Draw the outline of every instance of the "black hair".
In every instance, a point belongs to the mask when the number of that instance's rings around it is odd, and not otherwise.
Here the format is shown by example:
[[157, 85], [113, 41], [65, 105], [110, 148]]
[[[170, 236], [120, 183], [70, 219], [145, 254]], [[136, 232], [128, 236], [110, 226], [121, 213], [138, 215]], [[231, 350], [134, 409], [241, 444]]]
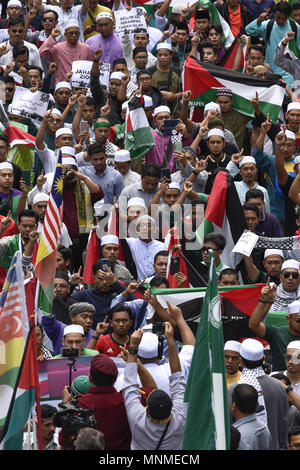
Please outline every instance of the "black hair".
[[179, 23], [175, 23], [177, 30], [184, 30], [188, 33], [186, 34], [189, 35], [189, 27], [187, 23], [186, 22], [183, 22]]
[[42, 79], [43, 73], [43, 69], [40, 67], [36, 65], [29, 65], [27, 69], [28, 71], [31, 70], [38, 70], [40, 74], [40, 75]]
[[112, 386], [116, 380], [116, 377], [107, 374], [95, 372], [91, 370], [90, 373], [90, 374], [92, 381], [95, 385], [95, 386], [100, 387]]
[[41, 331], [42, 334], [44, 334], [44, 330], [42, 324], [39, 322], [37, 322], [36, 327], [38, 327]]
[[288, 432], [288, 442], [290, 445], [290, 437], [292, 436], [299, 435], [300, 433], [300, 426], [295, 426], [291, 428]]
[[114, 60], [112, 66], [113, 64], [113, 69], [116, 65], [120, 64], [124, 64], [127, 68], [127, 63], [125, 59], [126, 58], [118, 58]]
[[238, 280], [238, 274], [236, 270], [232, 268], [226, 268], [222, 270], [219, 275], [219, 281], [221, 280], [222, 276], [229, 275], [235, 275], [237, 278]]
[[4, 83], [13, 83], [11, 84], [15, 85], [15, 81], [13, 77], [8, 75], [9, 76], [5, 76], [1, 77], [1, 81]]
[[167, 278], [157, 277], [153, 277], [149, 283], [151, 287], [154, 287], [159, 288], [160, 285], [164, 283], [165, 285], [166, 283], [166, 287], [169, 288], [169, 282]]
[[240, 412], [250, 414], [255, 413], [258, 403], [258, 393], [256, 389], [251, 385], [244, 383], [246, 384], [239, 384], [235, 386], [233, 390], [231, 399], [232, 403], [235, 403], [237, 407]]
[[288, 17], [291, 15], [292, 11], [292, 6], [288, 3], [284, 1], [281, 1], [276, 4], [275, 3], [274, 9], [274, 13], [277, 12], [279, 12], [287, 16]]
[[149, 53], [147, 52], [147, 48], [142, 46], [137, 46], [139, 47], [135, 47], [132, 52], [133, 57], [135, 57], [138, 53], [143, 52]]
[[196, 10], [195, 13], [195, 20], [200, 19], [208, 19], [210, 21], [211, 17], [210, 19], [210, 14], [208, 9], [206, 10]]
[[254, 211], [259, 219], [260, 213], [259, 215], [259, 210], [255, 204], [249, 203], [245, 203], [243, 206], [243, 210], [246, 211], [246, 210], [250, 211]]
[[224, 249], [226, 245], [226, 241], [225, 237], [221, 234], [216, 232], [214, 232], [207, 234], [204, 238], [204, 243], [206, 242], [210, 242], [215, 244], [217, 249], [220, 250], [224, 250]]
[[72, 258], [72, 250], [69, 248], [62, 245], [59, 245], [57, 251], [61, 254], [65, 261], [67, 260], [71, 260]]
[[250, 369], [254, 369], [262, 366], [264, 359], [265, 358], [259, 359], [261, 360], [254, 361], [248, 360], [244, 358], [241, 355], [244, 365], [245, 363], [246, 368]]
[[137, 34], [146, 34], [147, 36], [147, 38], [149, 38], [149, 34], [146, 29], [142, 28], [138, 28], [134, 30], [134, 37]]
[[93, 106], [96, 107], [95, 101], [93, 97], [92, 96], [88, 96], [86, 97], [86, 101], [85, 105], [89, 106]]
[[292, 7], [293, 11], [296, 10], [300, 10], [300, 2], [295, 2], [297, 3], [294, 3]]
[[62, 279], [68, 282], [68, 284], [70, 283], [69, 279], [68, 274], [63, 271], [56, 271], [55, 274], [54, 279], [58, 278], [61, 279]]
[[213, 29], [219, 34], [222, 36], [223, 32], [222, 27], [220, 25], [216, 24], [212, 24], [208, 26], [205, 31], [205, 36], [208, 36], [209, 32]]
[[284, 380], [286, 385], [291, 385], [290, 379], [283, 373], [278, 372], [280, 373], [271, 374], [270, 377], [271, 377], [278, 380]]
[[25, 209], [18, 214], [18, 223], [20, 223], [22, 218], [25, 217], [35, 218], [36, 224], [38, 224], [38, 215], [31, 209]]
[[254, 50], [262, 53], [263, 56], [265, 56], [265, 50], [263, 46], [258, 44], [254, 44], [256, 45], [251, 45], [248, 50], [248, 56], [251, 50]]
[[217, 52], [217, 48], [210, 42], [206, 41], [207, 42], [203, 42], [201, 47], [203, 51], [204, 48], [209, 48], [213, 50], [214, 54], [218, 53]]
[[17, 56], [25, 54], [29, 57], [29, 51], [27, 47], [23, 45], [16, 45], [18, 46], [14, 46], [13, 49], [12, 53], [14, 60]]
[[131, 308], [123, 304], [118, 304], [112, 308], [109, 313], [109, 319], [112, 320], [113, 316], [114, 313], [125, 312], [127, 312], [131, 321], [133, 318], [133, 314]]
[[52, 417], [57, 412], [56, 408], [50, 405], [46, 404], [42, 404], [40, 407], [41, 411], [41, 418], [43, 419], [47, 419]]
[[147, 69], [142, 69], [141, 71], [140, 69], [136, 76], [137, 81], [140, 75], [144, 75], [145, 74], [150, 76], [151, 77], [152, 77], [152, 73], [151, 70]]
[[97, 142], [96, 142], [92, 144], [88, 147], [88, 156], [90, 157], [95, 154], [102, 153], [106, 154], [105, 144], [101, 144]]
[[3, 141], [6, 145], [9, 149], [9, 140], [7, 136], [3, 134], [0, 134], [0, 141]]
[[165, 257], [169, 255], [169, 252], [166, 250], [162, 250], [158, 252], [157, 252], [154, 257], [154, 265], [156, 261], [159, 256], [165, 256]]
[[247, 202], [252, 198], [258, 199], [258, 198], [264, 201], [264, 193], [259, 189], [251, 189], [247, 191], [245, 197], [245, 201]]
[[238, 449], [241, 437], [241, 434], [239, 430], [233, 425], [231, 425], [230, 428], [230, 450], [236, 450]]
[[160, 172], [160, 167], [156, 164], [149, 164], [147, 165], [143, 165], [141, 169], [141, 178], [145, 177], [147, 176], [160, 178], [161, 170]]
[[42, 17], [42, 21], [44, 16], [46, 13], [53, 13], [55, 16], [56, 20], [58, 20], [58, 13], [56, 11], [52, 10], [46, 10], [48, 11], [44, 11]]
[[25, 27], [25, 23], [24, 18], [20, 17], [17, 18], [11, 19], [10, 19], [8, 23], [8, 29], [12, 27], [18, 25], [16, 24], [20, 24], [24, 27]]

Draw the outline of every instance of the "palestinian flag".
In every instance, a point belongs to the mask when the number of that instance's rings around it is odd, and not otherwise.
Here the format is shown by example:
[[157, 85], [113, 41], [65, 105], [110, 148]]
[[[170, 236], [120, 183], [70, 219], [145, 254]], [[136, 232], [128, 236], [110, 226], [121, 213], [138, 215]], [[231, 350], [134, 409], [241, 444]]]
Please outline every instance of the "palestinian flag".
[[[217, 63], [218, 66], [223, 68], [232, 70], [234, 65], [235, 57], [237, 52], [238, 44], [238, 40], [241, 36], [240, 32], [235, 38], [231, 45], [226, 51], [224, 55], [221, 60]], [[240, 63], [239, 72], [244, 72], [246, 66], [247, 44], [243, 47], [241, 54], [241, 58]]]
[[170, 270], [171, 256], [179, 257], [180, 266], [179, 268], [179, 272], [185, 275], [186, 279], [184, 287], [189, 288], [190, 286], [188, 279], [188, 274], [186, 264], [178, 249], [173, 250], [173, 246], [180, 245], [179, 234], [173, 231], [171, 234], [172, 235], [168, 234], [165, 241], [168, 248], [169, 253], [167, 271], [167, 278], [169, 282], [169, 288], [178, 288], [178, 283], [175, 277], [175, 275], [171, 275]]
[[126, 122], [125, 129], [125, 149], [130, 152], [131, 160], [135, 160], [142, 157], [155, 146], [154, 138], [153, 138], [150, 126], [144, 110], [144, 100], [142, 96], [133, 96], [128, 103], [125, 121]]
[[[234, 40], [234, 36], [231, 30], [230, 26], [219, 12], [213, 2], [209, 0], [200, 0], [197, 4], [195, 10], [196, 11], [203, 5], [209, 4], [209, 12], [211, 20], [211, 24], [215, 24], [220, 25], [223, 31], [222, 36], [222, 42], [224, 47], [229, 48]], [[189, 25], [190, 29], [190, 32], [192, 32], [194, 27], [195, 21], [195, 12], [193, 12], [190, 21]]]
[[228, 88], [232, 90], [233, 96], [233, 101], [232, 108], [244, 115], [250, 116], [254, 116], [254, 110], [251, 104], [251, 99], [253, 99], [258, 92], [260, 107], [265, 116], [269, 113], [271, 121], [276, 122], [281, 108], [285, 93], [285, 85], [277, 79], [268, 79], [262, 80], [255, 77], [223, 68], [212, 64], [201, 62], [189, 56], [185, 62], [183, 78], [184, 78], [184, 91], [191, 90], [192, 94], [191, 103], [196, 103], [198, 106], [215, 100], [217, 90], [221, 88]]
[[[13, 123], [16, 125], [14, 125], [10, 123], [6, 129], [3, 132], [9, 139], [10, 148], [16, 145], [24, 145], [27, 147], [34, 147], [35, 145], [35, 139], [32, 135], [25, 131], [17, 125], [19, 123]], [[2, 131], [2, 126], [1, 129]]]
[[218, 294], [217, 279], [213, 254], [210, 254], [210, 268], [209, 281], [204, 301], [191, 365], [186, 386], [184, 400], [188, 405], [182, 449], [187, 450], [230, 450], [230, 421], [228, 403], [226, 376], [224, 358], [224, 341], [222, 327], [220, 299]]
[[24, 284], [24, 277], [21, 264], [21, 252], [16, 252], [9, 269], [0, 299], [0, 343], [1, 347], [0, 374], [0, 424], [2, 428], [0, 450], [22, 450], [24, 428], [36, 399], [36, 392], [38, 393], [38, 385], [36, 351], [35, 326], [30, 326], [27, 314]]
[[[254, 284], [256, 285], [218, 287], [219, 294], [221, 299], [222, 313], [222, 318], [224, 341], [231, 340], [239, 340], [246, 337], [253, 337], [253, 333], [248, 326], [249, 319], [259, 299], [261, 290], [264, 284]], [[194, 334], [196, 334], [201, 316], [201, 311], [207, 288], [205, 288], [159, 289], [150, 287], [151, 294], [155, 295], [159, 303], [166, 309], [168, 302], [181, 308], [184, 317]], [[176, 339], [181, 339], [177, 328], [175, 334]], [[160, 321], [159, 317], [155, 316], [154, 321]]]

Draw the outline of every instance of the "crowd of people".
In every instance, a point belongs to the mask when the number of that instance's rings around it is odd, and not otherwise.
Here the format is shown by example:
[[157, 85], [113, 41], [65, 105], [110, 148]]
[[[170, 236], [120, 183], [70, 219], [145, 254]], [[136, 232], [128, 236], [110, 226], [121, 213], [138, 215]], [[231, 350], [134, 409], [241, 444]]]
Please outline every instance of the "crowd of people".
[[[237, 338], [227, 327], [224, 348], [232, 450], [300, 450], [300, 253], [297, 243], [284, 244], [285, 236], [294, 241], [300, 232], [300, 87], [300, 5], [297, 1], [253, 0], [200, 0], [192, 4], [158, 0], [140, 5], [127, 0], [3, 0], [0, 24], [0, 153], [0, 285], [2, 289], [14, 254], [21, 251], [24, 276], [35, 278], [35, 262], [45, 220], [58, 159], [62, 156], [62, 227], [59, 235], [51, 314], [40, 310], [36, 333], [38, 362], [63, 358], [63, 349], [76, 348], [80, 356], [91, 356], [89, 376], [80, 376], [62, 390], [62, 400], [93, 411], [97, 425], [81, 429], [74, 442], [65, 426], [58, 426], [57, 407], [41, 404], [42, 449], [181, 450], [187, 411], [184, 395], [197, 335], [180, 308], [172, 304], [162, 305], [151, 289], [175, 287], [206, 287], [209, 275], [209, 251], [213, 252], [219, 287], [262, 284], [259, 300], [247, 322], [248, 336]], [[212, 85], [210, 99], [205, 102], [196, 101], [183, 82], [186, 61], [223, 68], [224, 58], [233, 50], [232, 75], [254, 77], [268, 88], [276, 79], [286, 91], [275, 123], [262, 111], [258, 92], [252, 96], [252, 116], [236, 109], [233, 88]], [[232, 184], [243, 220], [236, 219], [235, 224], [265, 240], [264, 248], [255, 246], [249, 256], [244, 255], [237, 265], [229, 265], [224, 255], [229, 244], [225, 234], [211, 230], [201, 238], [204, 215], [221, 171]], [[30, 115], [17, 106], [20, 87], [46, 105], [44, 116]], [[145, 27], [121, 32], [117, 18], [140, 7]], [[74, 63], [83, 62], [89, 79], [79, 83]], [[33, 437], [28, 430], [24, 434], [24, 449], [33, 449]], [[281, 325], [267, 322], [269, 311], [285, 319]], [[17, 128], [32, 144], [12, 138]], [[108, 83], [103, 82], [103, 67], [109, 70]], [[124, 368], [118, 368], [115, 357], [124, 360]]]

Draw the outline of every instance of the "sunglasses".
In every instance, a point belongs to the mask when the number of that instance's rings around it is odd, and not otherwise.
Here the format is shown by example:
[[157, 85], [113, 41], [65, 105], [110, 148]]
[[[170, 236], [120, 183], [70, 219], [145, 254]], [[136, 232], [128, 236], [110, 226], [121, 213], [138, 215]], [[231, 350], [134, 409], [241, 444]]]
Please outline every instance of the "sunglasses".
[[53, 22], [56, 20], [53, 18], [42, 18], [42, 21], [46, 21]]
[[13, 92], [14, 90], [14, 88], [9, 88], [7, 87], [5, 91]]
[[13, 29], [10, 31], [14, 34], [18, 33], [23, 34], [24, 33], [24, 29]]
[[284, 278], [287, 279], [292, 276], [294, 280], [295, 279], [298, 279], [299, 277], [299, 273], [295, 272], [284, 272], [283, 275]]

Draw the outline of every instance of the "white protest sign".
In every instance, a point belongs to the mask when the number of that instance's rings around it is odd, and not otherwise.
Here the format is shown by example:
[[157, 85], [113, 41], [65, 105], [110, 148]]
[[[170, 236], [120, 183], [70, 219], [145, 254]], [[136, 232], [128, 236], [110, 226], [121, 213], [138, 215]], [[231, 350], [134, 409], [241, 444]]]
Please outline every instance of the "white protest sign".
[[4, 42], [9, 40], [9, 38], [8, 29], [0, 29], [0, 44]]
[[116, 32], [119, 37], [126, 35], [124, 34], [129, 34], [134, 33], [135, 30], [141, 28], [147, 30], [147, 27], [144, 15], [144, 9], [138, 7], [136, 8], [132, 8], [130, 11], [125, 9], [114, 12], [115, 19], [116, 25]]
[[42, 120], [46, 111], [47, 111], [49, 99], [49, 94], [38, 91], [33, 93], [28, 89], [23, 87], [17, 86], [15, 90], [10, 112], [13, 114], [22, 116], [26, 117], [40, 121]]
[[[89, 88], [90, 84], [90, 77], [92, 65], [92, 61], [74, 61], [72, 64], [72, 72], [71, 83], [72, 87]], [[99, 80], [101, 84], [106, 88], [108, 87], [110, 72], [110, 63], [105, 63], [99, 66]]]
[[234, 247], [232, 251], [236, 253], [239, 253], [245, 256], [250, 256], [256, 244], [259, 237], [258, 235], [254, 233], [247, 230], [245, 230]]
[[13, 77], [16, 85], [22, 85], [23, 83], [23, 77], [17, 73], [13, 71], [9, 73], [9, 76]]

